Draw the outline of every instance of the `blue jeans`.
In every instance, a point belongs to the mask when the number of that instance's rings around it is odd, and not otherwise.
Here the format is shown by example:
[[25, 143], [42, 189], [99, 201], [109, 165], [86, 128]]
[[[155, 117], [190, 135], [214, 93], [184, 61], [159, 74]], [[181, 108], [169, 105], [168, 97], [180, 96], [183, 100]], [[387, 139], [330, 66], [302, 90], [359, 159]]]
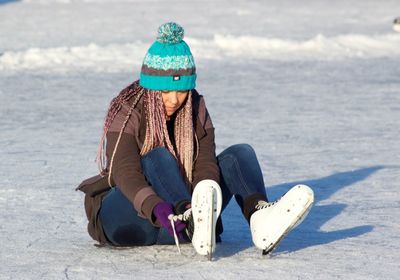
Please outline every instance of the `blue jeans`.
[[[131, 203], [122, 193], [118, 187], [113, 187], [103, 199], [99, 215], [106, 237], [112, 244], [122, 246], [162, 244], [174, 244], [174, 240], [164, 228], [158, 228], [153, 226], [148, 220], [138, 216], [138, 214]], [[233, 195], [234, 195], [243, 212], [243, 201], [250, 195], [259, 193], [266, 197], [262, 173], [253, 149], [249, 145], [243, 144], [239, 144], [230, 147], [223, 151], [217, 158], [221, 173], [221, 187], [223, 199], [222, 211], [225, 209]], [[175, 159], [165, 148], [156, 148], [141, 158], [142, 169], [146, 179], [152, 187], [155, 192], [164, 200], [174, 205], [184, 202], [190, 202], [191, 196], [183, 179]], [[220, 220], [217, 226], [217, 235], [222, 234], [222, 224]]]
[[222, 212], [226, 207], [233, 195], [244, 213], [243, 204], [245, 199], [252, 195], [257, 194], [265, 200], [267, 200], [267, 197], [262, 172], [256, 156], [255, 152], [251, 146], [247, 144], [238, 144], [229, 147], [222, 152], [217, 157], [217, 159], [220, 170], [220, 183], [223, 199]]

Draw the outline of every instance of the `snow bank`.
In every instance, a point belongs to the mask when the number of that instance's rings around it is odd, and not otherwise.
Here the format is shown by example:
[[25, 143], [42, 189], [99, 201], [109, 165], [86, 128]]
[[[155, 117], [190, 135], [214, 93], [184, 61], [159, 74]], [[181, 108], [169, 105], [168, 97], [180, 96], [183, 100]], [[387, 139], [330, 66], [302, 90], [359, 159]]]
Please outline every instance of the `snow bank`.
[[319, 34], [312, 39], [303, 41], [285, 40], [277, 38], [267, 38], [243, 36], [239, 37], [216, 35], [213, 42], [222, 52], [229, 56], [245, 57], [289, 60], [296, 59], [321, 59], [326, 60], [360, 57], [361, 58], [368, 58], [400, 55], [400, 36], [397, 34], [388, 34], [376, 36], [359, 35], [355, 34], [343, 35], [329, 38]]
[[55, 70], [82, 69], [92, 69], [95, 71], [100, 71], [113, 72], [121, 70], [134, 64], [139, 64], [142, 62], [136, 59], [144, 55], [148, 46], [139, 42], [135, 44], [99, 46], [95, 44], [91, 44], [87, 46], [48, 48], [33, 48], [20, 52], [5, 52], [0, 58], [0, 70], [30, 70], [44, 68], [49, 68]]
[[[372, 36], [352, 34], [333, 37], [326, 37], [320, 34], [309, 40], [299, 41], [275, 38], [244, 36], [236, 36], [216, 34], [211, 40], [192, 38], [185, 38], [191, 47], [196, 59], [225, 59], [229, 58], [242, 59], [264, 59], [288, 61], [293, 60], [338, 60], [348, 58], [371, 58], [400, 56], [400, 34], [388, 34]], [[0, 56], [0, 70], [8, 70], [12, 71], [49, 68], [53, 71], [61, 70], [67, 71], [73, 69], [89, 69], [96, 71], [117, 72], [142, 63], [142, 59], [150, 44], [139, 41], [131, 44], [116, 44], [100, 46], [93, 43], [85, 46], [50, 48], [45, 49], [33, 48], [20, 52], [7, 51]]]

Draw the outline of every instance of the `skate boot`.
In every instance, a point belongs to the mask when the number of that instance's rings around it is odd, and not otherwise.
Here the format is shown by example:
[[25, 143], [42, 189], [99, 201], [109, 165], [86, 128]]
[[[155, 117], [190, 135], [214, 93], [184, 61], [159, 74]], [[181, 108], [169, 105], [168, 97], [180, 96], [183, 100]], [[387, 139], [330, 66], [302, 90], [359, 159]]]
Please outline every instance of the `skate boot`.
[[301, 223], [308, 213], [314, 200], [314, 195], [312, 189], [305, 185], [297, 185], [291, 189], [277, 201], [269, 203], [264, 201], [259, 201], [256, 207], [257, 210], [251, 215], [250, 222], [250, 226], [253, 242], [257, 248], [263, 249], [263, 255], [269, 254], [288, 233], [288, 232]]
[[171, 220], [171, 225], [173, 229], [175, 241], [180, 253], [179, 239], [175, 232], [174, 225], [175, 221], [180, 220], [186, 223], [186, 235], [191, 241], [193, 246], [198, 254], [207, 256], [210, 261], [212, 259], [212, 255], [215, 250], [216, 242], [216, 223], [221, 211], [222, 203], [222, 194], [219, 186], [214, 180], [201, 180], [196, 186], [193, 193], [191, 203], [191, 208], [184, 211], [184, 213], [177, 215], [172, 215], [168, 218]]
[[[194, 247], [198, 254], [207, 256], [210, 261], [212, 259], [212, 255], [215, 250], [216, 242], [216, 223], [221, 211], [222, 203], [222, 194], [219, 186], [214, 180], [201, 180], [196, 186], [192, 196], [191, 205], [192, 225], [189, 223], [187, 227], [188, 231], [188, 236], [191, 237], [193, 247]], [[192, 229], [192, 235], [190, 232]]]

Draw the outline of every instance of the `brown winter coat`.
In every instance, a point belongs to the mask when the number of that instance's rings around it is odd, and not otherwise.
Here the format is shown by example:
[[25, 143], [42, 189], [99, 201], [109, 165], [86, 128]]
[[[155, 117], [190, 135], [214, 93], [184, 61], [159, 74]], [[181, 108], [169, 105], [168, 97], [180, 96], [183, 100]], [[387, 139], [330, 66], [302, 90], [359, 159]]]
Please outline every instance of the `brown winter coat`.
[[[145, 137], [146, 125], [144, 110], [142, 110], [143, 100], [143, 96], [136, 106], [127, 124], [123, 133], [114, 158], [111, 176], [111, 185], [119, 187], [121, 191], [132, 203], [139, 215], [149, 220], [153, 225], [158, 226], [158, 222], [154, 220], [152, 213], [153, 208], [158, 202], [162, 201], [153, 190], [147, 181], [142, 172], [140, 161], [140, 151]], [[219, 183], [219, 169], [216, 161], [214, 135], [214, 129], [203, 98], [196, 90], [192, 90], [193, 114], [193, 120], [194, 130], [198, 138], [199, 148], [199, 153], [193, 168], [193, 181], [190, 187], [192, 192], [194, 186], [200, 181], [204, 179], [212, 179]], [[85, 193], [85, 208], [88, 221], [88, 232], [92, 238], [102, 244], [109, 243], [104, 235], [98, 215], [103, 197], [105, 196], [110, 188], [108, 184], [108, 176], [97, 175], [83, 181], [77, 188]], [[106, 135], [107, 139], [106, 152], [108, 160], [110, 160], [123, 122], [132, 103], [135, 98], [131, 98], [122, 108], [117, 114]], [[132, 85], [123, 90], [131, 90], [134, 86]]]

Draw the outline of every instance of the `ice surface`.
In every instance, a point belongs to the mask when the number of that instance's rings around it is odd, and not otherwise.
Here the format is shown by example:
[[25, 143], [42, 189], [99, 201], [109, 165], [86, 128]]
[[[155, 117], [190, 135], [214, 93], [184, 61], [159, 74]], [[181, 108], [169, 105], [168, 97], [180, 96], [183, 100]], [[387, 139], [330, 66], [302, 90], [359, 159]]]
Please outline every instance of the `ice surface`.
[[[0, 235], [0, 279], [294, 279], [395, 279], [399, 276], [400, 243], [399, 239], [400, 193], [398, 188], [400, 176], [399, 122], [400, 114], [400, 34], [391, 30], [393, 19], [399, 16], [398, 1], [300, 1], [182, 1], [0, 1]], [[225, 231], [212, 263], [197, 255], [189, 244], [182, 247], [182, 257], [174, 246], [157, 246], [122, 249], [96, 248], [87, 233], [82, 194], [73, 190], [82, 179], [96, 174], [95, 156], [105, 112], [110, 101], [121, 89], [137, 78], [145, 52], [154, 39], [157, 26], [173, 19], [185, 27], [187, 39], [195, 56], [199, 76], [197, 89], [204, 95], [216, 129], [217, 153], [234, 143], [249, 143], [254, 147], [263, 170], [267, 192], [271, 199], [277, 198], [296, 183], [307, 183], [315, 192], [316, 202], [307, 219], [284, 239], [273, 256], [265, 258], [252, 245], [248, 227], [234, 201], [223, 214]]]

